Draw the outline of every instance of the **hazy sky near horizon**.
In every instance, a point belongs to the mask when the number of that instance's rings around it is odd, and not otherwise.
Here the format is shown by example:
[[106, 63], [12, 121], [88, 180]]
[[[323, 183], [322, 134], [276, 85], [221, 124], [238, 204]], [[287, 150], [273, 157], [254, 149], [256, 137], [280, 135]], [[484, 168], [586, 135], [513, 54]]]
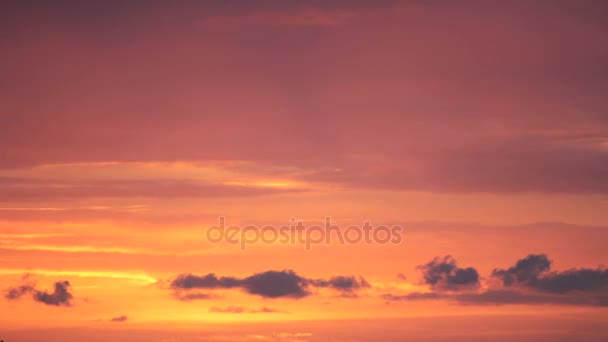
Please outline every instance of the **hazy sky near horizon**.
[[[5, 341], [29, 341], [45, 336], [53, 341], [81, 341], [102, 328], [106, 339], [161, 341], [228, 340], [327, 341], [469, 338], [579, 340], [607, 339], [608, 259], [608, 10], [605, 1], [380, 1], [110, 1], [94, 2], [68, 1], [4, 1], [0, 5], [0, 330]], [[401, 244], [314, 245], [309, 252], [302, 245], [256, 244], [242, 252], [236, 245], [209, 243], [204, 233], [224, 216], [230, 225], [286, 225], [292, 220], [321, 225], [327, 217], [342, 228], [366, 223], [404, 227]]]

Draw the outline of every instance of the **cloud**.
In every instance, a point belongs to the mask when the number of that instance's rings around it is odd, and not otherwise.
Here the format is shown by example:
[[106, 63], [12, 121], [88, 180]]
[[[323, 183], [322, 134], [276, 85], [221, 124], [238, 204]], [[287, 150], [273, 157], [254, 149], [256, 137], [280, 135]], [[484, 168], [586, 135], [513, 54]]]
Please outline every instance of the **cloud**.
[[252, 275], [243, 280], [243, 286], [248, 293], [258, 295], [269, 298], [286, 297], [299, 298], [307, 296], [311, 293], [307, 290], [308, 280], [299, 276], [294, 271], [288, 270], [286, 271], [269, 271]]
[[598, 296], [585, 294], [572, 296], [545, 295], [536, 293], [532, 293], [504, 290], [489, 290], [481, 293], [458, 294], [452, 298], [461, 304], [470, 305], [480, 304], [485, 305], [523, 304], [529, 305], [536, 304], [553, 304], [572, 305], [595, 306], [608, 306], [608, 296], [602, 295]]
[[381, 297], [386, 300], [389, 301], [414, 300], [421, 300], [436, 299], [445, 298], [445, 295], [440, 293], [430, 292], [415, 292], [404, 295], [383, 294]]
[[[608, 192], [606, 136], [605, 63], [608, 50], [599, 43], [607, 31], [602, 9], [583, 1], [554, 7], [548, 12], [544, 5], [484, 4], [475, 1], [461, 6], [447, 6], [424, 2], [400, 2], [400, 6], [377, 6], [374, 1], [351, 3], [274, 1], [264, 5], [244, 3], [240, 6], [217, 4], [155, 5], [108, 7], [82, 5], [67, 11], [64, 6], [7, 6], [7, 27], [13, 39], [3, 41], [0, 47], [5, 53], [1, 73], [13, 82], [3, 88], [3, 112], [19, 113], [0, 117], [0, 168], [71, 162], [95, 162], [247, 160], [264, 167], [281, 165], [300, 170], [299, 179], [343, 184], [350, 187], [448, 192]], [[246, 30], [198, 24], [212, 18], [258, 18]], [[336, 20], [353, 11], [368, 12], [371, 7], [380, 7], [372, 16], [340, 21], [340, 30], [322, 35]], [[90, 40], [86, 47], [73, 37], [74, 32], [86, 32]], [[294, 139], [295, 130], [324, 139]], [[192, 60], [217, 67], [191, 70]], [[267, 21], [297, 24], [268, 28]], [[44, 56], [54, 69], [39, 63], [35, 56]], [[46, 190], [40, 194], [64, 193], [65, 189]], [[494, 30], [491, 37], [484, 31], [490, 24]], [[57, 79], [65, 80], [63, 87], [56, 87]], [[214, 85], [203, 82], [208, 79], [219, 79]], [[28, 189], [23, 196], [37, 195]], [[338, 66], [328, 61], [342, 60]], [[361, 58], [342, 58], [355, 54]]]
[[231, 277], [224, 277], [218, 278], [215, 274], [211, 273], [210, 274], [199, 276], [192, 274], [180, 274], [172, 281], [170, 286], [173, 288], [187, 289], [200, 288], [210, 289], [219, 288], [232, 288], [237, 287], [241, 285], [241, 281], [239, 279]]
[[5, 298], [8, 300], [16, 300], [21, 298], [26, 295], [32, 295], [33, 300], [47, 305], [58, 306], [71, 306], [71, 301], [73, 297], [69, 290], [71, 284], [67, 281], [54, 282], [54, 291], [51, 293], [44, 291], [38, 290], [34, 282], [29, 281], [30, 276], [27, 274], [22, 277], [24, 284], [17, 286], [8, 288], [5, 292]]
[[10, 287], [5, 290], [5, 299], [10, 300], [14, 300], [19, 299], [23, 296], [27, 294], [35, 292], [35, 283], [30, 280], [32, 274], [28, 273], [22, 274], [21, 280], [23, 284], [14, 287]]
[[205, 275], [199, 276], [191, 274], [181, 274], [172, 280], [170, 286], [173, 290], [194, 289], [223, 289], [240, 288], [251, 294], [257, 295], [268, 298], [286, 297], [297, 298], [305, 297], [310, 294], [307, 289], [308, 281], [289, 269], [282, 271], [269, 271], [255, 274], [245, 278], [225, 277], [218, 277], [212, 273]]
[[[302, 298], [311, 294], [310, 287], [323, 288], [330, 288], [343, 294], [352, 295], [356, 291], [363, 288], [369, 287], [367, 281], [361, 277], [357, 278], [353, 276], [336, 276], [327, 280], [321, 279], [311, 279], [303, 277], [297, 274], [292, 270], [276, 271], [273, 270], [254, 274], [245, 278], [227, 277], [218, 277], [213, 273], [198, 276], [193, 274], [180, 274], [171, 281], [169, 287], [175, 291], [179, 292], [184, 290], [199, 289], [226, 289], [239, 288], [250, 294], [268, 298], [277, 298], [281, 297], [290, 298]], [[180, 293], [178, 299], [185, 295]]]
[[152, 179], [148, 180], [136, 179], [90, 180], [86, 181], [66, 180], [48, 180], [6, 177], [0, 177], [0, 186], [4, 189], [0, 197], [0, 202], [21, 202], [47, 200], [51, 199], [56, 200], [100, 198], [190, 198], [254, 196], [290, 192], [302, 191], [301, 189], [289, 188], [282, 188], [266, 186], [217, 184], [185, 179]]
[[250, 313], [254, 314], [261, 313], [283, 313], [283, 311], [276, 309], [267, 307], [263, 307], [259, 309], [247, 309], [243, 307], [239, 306], [229, 306], [224, 308], [216, 307], [211, 307], [208, 312], [219, 313], [228, 313], [235, 314]]
[[218, 295], [199, 292], [192, 292], [174, 291], [173, 295], [176, 299], [187, 302], [197, 300], [204, 300], [217, 299], [222, 297]]
[[551, 267], [551, 262], [546, 255], [541, 254], [539, 255], [531, 254], [524, 258], [517, 261], [515, 265], [507, 269], [496, 269], [492, 272], [492, 276], [500, 280], [505, 287], [523, 287], [542, 292], [551, 293], [586, 292], [608, 291], [608, 270], [600, 268], [594, 269], [572, 269], [560, 272], [549, 272]]
[[426, 264], [417, 267], [423, 272], [423, 282], [429, 285], [435, 290], [444, 290], [453, 291], [467, 289], [474, 289], [479, 287], [479, 276], [477, 270], [471, 267], [463, 268], [458, 267], [454, 258], [450, 256], [446, 256], [442, 258], [437, 257]]
[[313, 282], [315, 286], [322, 287], [327, 287], [342, 291], [349, 291], [358, 289], [363, 288], [370, 287], [369, 283], [365, 279], [361, 277], [358, 278], [353, 276], [336, 276], [326, 280], [321, 279]]
[[[94, 271], [84, 269], [80, 270], [64, 270], [42, 269], [31, 269], [32, 274], [44, 275], [48, 276], [57, 277], [69, 276], [72, 277], [90, 277], [97, 278], [120, 279], [127, 279], [134, 282], [139, 282], [147, 284], [152, 284], [158, 282], [158, 279], [149, 276], [144, 274], [140, 274], [129, 272]], [[26, 270], [20, 269], [0, 269], [0, 275], [11, 275], [22, 274]]]
[[[465, 192], [518, 193], [529, 191], [548, 193], [608, 193], [608, 182], [602, 175], [608, 172], [608, 150], [599, 142], [603, 138], [575, 137], [554, 138], [547, 136], [530, 136], [513, 132], [511, 137], [479, 137], [479, 141], [472, 143], [461, 143], [451, 142], [450, 146], [439, 145], [428, 148], [413, 149], [407, 153], [408, 158], [399, 159], [396, 155], [391, 165], [381, 165], [354, 160], [339, 160], [333, 168], [319, 168], [308, 173], [302, 178], [309, 181], [348, 185], [352, 187], [414, 191], [443, 192]], [[587, 171], [588, 177], [579, 177], [581, 170]], [[412, 135], [411, 140], [417, 139]], [[427, 127], [429, 131], [434, 127]]]
[[124, 315], [119, 316], [115, 317], [114, 317], [110, 319], [110, 322], [126, 322], [128, 320], [128, 316]]
[[608, 296], [591, 296], [587, 295], [569, 296], [562, 296], [520, 292], [509, 290], [489, 290], [484, 292], [474, 293], [457, 293], [415, 292], [403, 295], [384, 294], [380, 296], [388, 302], [397, 301], [445, 300], [454, 301], [463, 305], [531, 305], [548, 304], [571, 305], [596, 306], [608, 306]]
[[516, 283], [528, 284], [536, 280], [540, 274], [550, 269], [551, 262], [546, 255], [537, 255], [531, 254], [525, 258], [517, 261], [516, 265], [506, 270], [500, 269], [496, 269], [492, 272], [492, 276], [501, 279], [504, 286], [511, 286]]
[[70, 283], [67, 281], [62, 281], [54, 283], [54, 290], [51, 294], [46, 291], [35, 291], [33, 297], [35, 301], [43, 303], [47, 305], [62, 306], [70, 306], [73, 295], [69, 291]]
[[[380, 296], [387, 301], [449, 300], [465, 305], [546, 304], [578, 305], [593, 306], [608, 306], [608, 271], [602, 268], [592, 269], [575, 269], [558, 272], [550, 272], [551, 261], [545, 254], [531, 254], [526, 257], [517, 261], [515, 265], [507, 269], [493, 269], [487, 289], [480, 291], [452, 291], [461, 289], [460, 284], [475, 284], [476, 289], [479, 284], [479, 276], [469, 271], [459, 272], [454, 259], [450, 257], [438, 258], [420, 267], [423, 272], [425, 283], [430, 286], [432, 292], [415, 292], [404, 294], [396, 294], [388, 293]], [[498, 284], [493, 283], [497, 280]]]
[[608, 290], [608, 270], [599, 268], [597, 269], [575, 269], [559, 272], [550, 273], [537, 280], [533, 286], [536, 289], [545, 292], [558, 293], [562, 293], [578, 291], [583, 292], [592, 292], [604, 290]]
[[[183, 20], [229, 18], [235, 18], [235, 22], [251, 16], [275, 15], [278, 24], [298, 24], [305, 25], [309, 22], [292, 21], [291, 16], [304, 12], [313, 11], [330, 16], [334, 16], [343, 13], [362, 12], [399, 4], [397, 0], [349, 0], [319, 1], [315, 0], [303, 1], [293, 1], [271, 0], [253, 4], [249, 1], [239, 1], [235, 3], [213, 2], [195, 2], [177, 3], [168, 5], [159, 0], [136, 5], [118, 2], [109, 2], [105, 4], [102, 11], [99, 6], [87, 4], [72, 4], [68, 7], [65, 3], [59, 3], [54, 6], [48, 6], [44, 3], [34, 6], [28, 4], [10, 5], [2, 4], [1, 9], [11, 15], [10, 20], [17, 16], [26, 16], [36, 14], [48, 20], [61, 22], [68, 27], [73, 27], [86, 30], [90, 33], [95, 32], [99, 26], [113, 26], [121, 23], [114, 13], [121, 12], [121, 17], [144, 27], [150, 24], [148, 20], [156, 18], [155, 13], [168, 11]], [[155, 20], [155, 25], [163, 25], [164, 21]], [[88, 20], [82, 18], [95, 18], [94, 23]], [[281, 15], [289, 17], [279, 21]], [[149, 18], [143, 22], [142, 16]], [[261, 24], [266, 23], [256, 21], [255, 23]], [[18, 26], [17, 22], [10, 23]], [[309, 24], [315, 25], [316, 21]]]
[[315, 286], [321, 288], [329, 288], [335, 290], [339, 292], [341, 297], [350, 298], [355, 298], [358, 296], [356, 292], [361, 289], [367, 288], [371, 287], [369, 283], [362, 277], [346, 276], [336, 276], [327, 280], [321, 279], [313, 280], [309, 281]]
[[28, 294], [34, 292], [35, 289], [34, 289], [33, 285], [25, 284], [27, 285], [21, 285], [16, 287], [12, 287], [8, 289], [7, 290], [5, 296], [6, 299], [11, 300], [18, 299], [22, 297], [23, 295]]

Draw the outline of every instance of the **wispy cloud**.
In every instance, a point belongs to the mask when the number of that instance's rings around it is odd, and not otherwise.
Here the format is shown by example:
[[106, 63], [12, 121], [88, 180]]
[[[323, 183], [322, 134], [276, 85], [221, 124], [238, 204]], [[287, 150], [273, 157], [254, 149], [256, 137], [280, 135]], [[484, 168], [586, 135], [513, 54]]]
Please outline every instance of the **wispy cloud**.
[[26, 273], [35, 275], [52, 276], [70, 276], [77, 277], [102, 278], [123, 279], [141, 282], [147, 284], [152, 284], [159, 281], [155, 278], [142, 273], [134, 272], [99, 271], [83, 270], [76, 270], [72, 271], [64, 270], [38, 269], [12, 269], [0, 268], [0, 275], [20, 275]]

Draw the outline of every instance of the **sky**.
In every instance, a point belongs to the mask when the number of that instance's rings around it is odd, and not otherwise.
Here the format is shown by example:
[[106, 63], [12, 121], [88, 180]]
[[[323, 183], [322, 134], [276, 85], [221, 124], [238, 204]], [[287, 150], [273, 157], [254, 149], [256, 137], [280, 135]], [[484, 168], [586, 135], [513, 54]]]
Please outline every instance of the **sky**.
[[[608, 6], [601, 0], [482, 1], [406, 0], [104, 1], [23, 1], [0, 2], [0, 325], [0, 338], [7, 342], [48, 341], [294, 341], [545, 341], [608, 340], [608, 175]], [[335, 235], [371, 224], [374, 230], [383, 226], [400, 235], [390, 242], [360, 240], [342, 243], [337, 237], [312, 243], [248, 240], [243, 228], [282, 227], [302, 222], [304, 237], [313, 240], [329, 220]], [[237, 243], [211, 241], [221, 223], [238, 228]]]

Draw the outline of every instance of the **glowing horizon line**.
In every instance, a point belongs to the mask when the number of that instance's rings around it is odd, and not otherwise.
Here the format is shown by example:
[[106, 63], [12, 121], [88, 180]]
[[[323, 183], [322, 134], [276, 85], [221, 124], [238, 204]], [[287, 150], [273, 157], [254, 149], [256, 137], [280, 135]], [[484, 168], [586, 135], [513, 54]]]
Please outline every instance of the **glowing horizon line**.
[[63, 271], [57, 270], [35, 269], [6, 269], [0, 268], [0, 275], [13, 275], [30, 274], [52, 276], [67, 276], [86, 277], [101, 278], [122, 279], [126, 279], [144, 281], [150, 284], [158, 282], [158, 279], [144, 274], [140, 274], [124, 272], [102, 271]]

